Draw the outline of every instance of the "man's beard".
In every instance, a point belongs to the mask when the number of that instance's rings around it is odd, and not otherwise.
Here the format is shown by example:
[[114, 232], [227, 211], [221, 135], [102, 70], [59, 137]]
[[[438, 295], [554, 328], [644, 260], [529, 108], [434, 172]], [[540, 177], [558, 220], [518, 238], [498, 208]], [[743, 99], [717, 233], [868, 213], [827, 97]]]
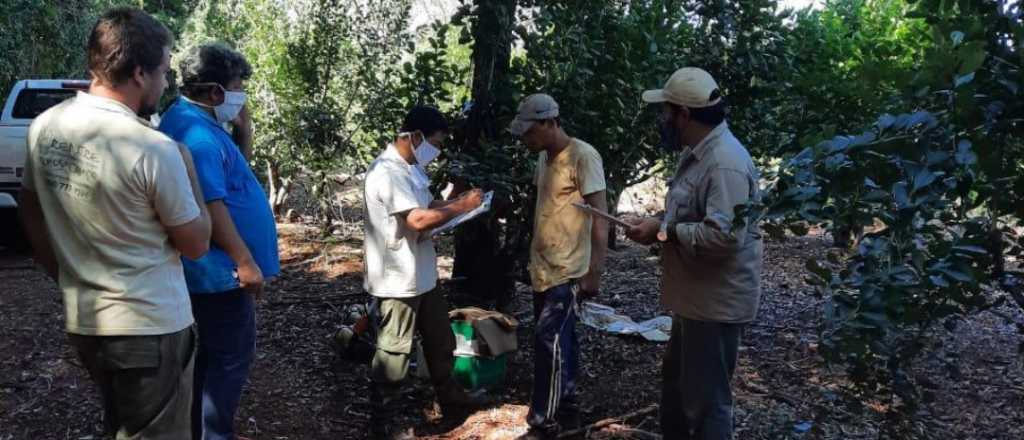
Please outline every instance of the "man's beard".
[[149, 119], [153, 115], [157, 113], [157, 104], [144, 104], [144, 106], [140, 108], [137, 114], [141, 118], [145, 119]]
[[139, 117], [147, 120], [153, 115], [157, 113], [160, 100], [162, 92], [155, 97], [145, 96], [142, 100], [140, 107], [137, 113]]

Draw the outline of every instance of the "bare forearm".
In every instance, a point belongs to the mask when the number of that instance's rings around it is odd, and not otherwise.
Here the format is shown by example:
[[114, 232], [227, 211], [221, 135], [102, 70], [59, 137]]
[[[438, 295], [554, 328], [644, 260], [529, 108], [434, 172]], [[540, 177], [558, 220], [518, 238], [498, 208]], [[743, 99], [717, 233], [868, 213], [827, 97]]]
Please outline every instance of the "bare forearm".
[[443, 207], [435, 209], [416, 209], [410, 212], [406, 218], [407, 225], [412, 229], [420, 232], [433, 229], [443, 225], [452, 219], [462, 214], [467, 211], [458, 203], [452, 203]]
[[226, 252], [236, 264], [241, 265], [250, 263], [254, 260], [250, 251], [238, 232], [234, 222], [228, 210], [222, 201], [216, 200], [208, 204], [209, 211], [212, 224], [212, 242]]
[[[602, 220], [595, 219], [592, 224], [591, 239], [591, 250], [590, 271], [603, 272], [604, 268], [604, 264], [607, 253], [609, 230], [609, 222]], [[603, 191], [585, 197], [587, 203], [596, 209], [604, 212], [608, 211], [605, 193]]]
[[450, 205], [456, 201], [457, 200], [435, 200], [430, 203], [429, 208], [432, 209], [438, 209], [446, 207]]
[[592, 235], [591, 239], [592, 249], [590, 265], [591, 270], [603, 272], [607, 253], [608, 241], [608, 227], [606, 222], [596, 222], [592, 231]]
[[37, 196], [34, 192], [24, 190], [21, 196], [19, 211], [23, 227], [26, 233], [34, 252], [34, 259], [54, 281], [58, 280], [59, 266], [49, 238], [49, 234]]

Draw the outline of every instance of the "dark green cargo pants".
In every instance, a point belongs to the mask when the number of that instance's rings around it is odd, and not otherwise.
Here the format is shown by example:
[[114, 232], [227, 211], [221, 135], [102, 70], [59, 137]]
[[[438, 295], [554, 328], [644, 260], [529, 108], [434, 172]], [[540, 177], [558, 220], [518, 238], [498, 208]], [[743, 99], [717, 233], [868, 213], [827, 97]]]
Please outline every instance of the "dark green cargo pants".
[[191, 326], [176, 333], [150, 336], [90, 336], [69, 334], [69, 340], [94, 382], [98, 385], [102, 402], [106, 434], [120, 440], [178, 440], [191, 438], [191, 411], [194, 357], [196, 348], [196, 332]]

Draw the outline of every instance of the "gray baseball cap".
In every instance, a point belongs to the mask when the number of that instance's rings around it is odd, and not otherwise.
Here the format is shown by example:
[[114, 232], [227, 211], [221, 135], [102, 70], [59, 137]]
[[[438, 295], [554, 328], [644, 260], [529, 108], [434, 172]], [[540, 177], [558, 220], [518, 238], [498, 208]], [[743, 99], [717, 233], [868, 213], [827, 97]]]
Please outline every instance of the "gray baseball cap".
[[556, 101], [550, 96], [546, 94], [538, 93], [529, 96], [524, 99], [520, 105], [516, 116], [510, 125], [509, 132], [516, 136], [522, 136], [535, 122], [556, 118], [559, 114], [559, 107]]

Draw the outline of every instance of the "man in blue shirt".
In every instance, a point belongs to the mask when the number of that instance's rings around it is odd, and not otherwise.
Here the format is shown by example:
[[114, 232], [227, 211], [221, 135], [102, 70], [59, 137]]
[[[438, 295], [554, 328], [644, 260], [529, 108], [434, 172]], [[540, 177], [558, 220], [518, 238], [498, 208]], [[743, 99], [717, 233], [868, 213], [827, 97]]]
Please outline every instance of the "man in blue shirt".
[[[197, 260], [183, 258], [185, 275], [199, 332], [199, 346], [195, 370], [195, 396], [193, 406], [193, 440], [234, 440], [233, 421], [254, 355], [255, 345], [255, 323], [254, 300], [261, 294], [265, 278], [275, 277], [280, 272], [275, 221], [265, 193], [248, 164], [252, 141], [251, 121], [246, 110], [243, 82], [251, 76], [251, 67], [241, 54], [223, 44], [207, 44], [195, 48], [180, 62], [183, 95], [176, 100], [161, 118], [160, 130], [188, 147], [194, 159], [196, 171], [212, 221], [212, 241], [209, 253]], [[225, 123], [232, 123], [232, 134], [224, 129]]]

